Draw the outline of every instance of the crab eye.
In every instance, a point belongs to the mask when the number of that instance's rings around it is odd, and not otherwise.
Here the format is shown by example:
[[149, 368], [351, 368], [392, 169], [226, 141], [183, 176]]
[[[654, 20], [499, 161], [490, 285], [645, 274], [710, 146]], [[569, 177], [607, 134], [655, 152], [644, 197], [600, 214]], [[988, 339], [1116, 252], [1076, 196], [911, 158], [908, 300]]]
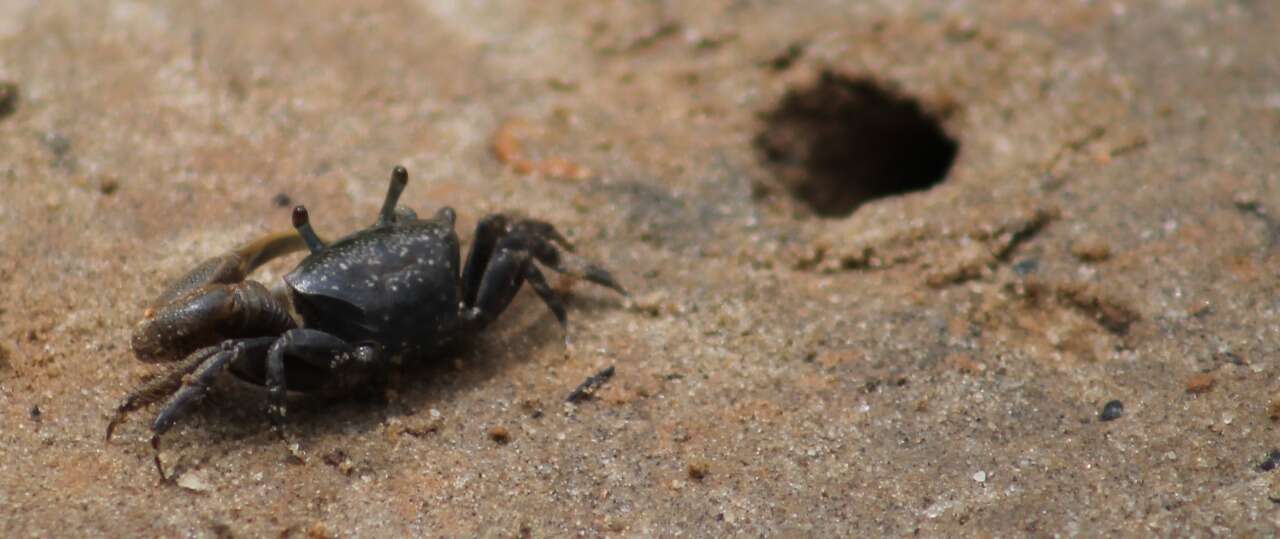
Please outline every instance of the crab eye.
[[303, 227], [309, 223], [309, 214], [306, 208], [301, 205], [293, 207], [292, 216], [292, 223], [295, 228]]
[[309, 216], [308, 212], [304, 206], [298, 205], [293, 209], [292, 216], [292, 221], [293, 225], [309, 249], [312, 253], [319, 252], [325, 248], [324, 244], [311, 227], [309, 223]]
[[383, 205], [380, 211], [377, 226], [385, 226], [395, 222], [397, 210], [396, 205], [408, 181], [408, 174], [406, 169], [402, 166], [397, 166], [393, 169], [388, 190]]

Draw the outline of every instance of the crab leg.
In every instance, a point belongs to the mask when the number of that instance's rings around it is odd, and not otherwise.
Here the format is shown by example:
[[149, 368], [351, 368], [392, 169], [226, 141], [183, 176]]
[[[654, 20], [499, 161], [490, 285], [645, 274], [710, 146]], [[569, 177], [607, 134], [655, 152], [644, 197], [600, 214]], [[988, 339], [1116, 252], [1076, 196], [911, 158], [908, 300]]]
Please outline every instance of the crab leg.
[[150, 404], [164, 399], [175, 392], [182, 384], [185, 377], [197, 368], [207, 359], [221, 349], [219, 346], [211, 346], [199, 350], [193, 353], [169, 371], [147, 382], [131, 391], [118, 406], [107, 426], [105, 439], [109, 441], [116, 426], [125, 419], [127, 415]]
[[268, 390], [268, 418], [275, 427], [279, 428], [283, 425], [286, 414], [286, 398], [287, 384], [285, 362], [286, 357], [296, 359], [329, 372], [338, 371], [353, 363], [361, 364], [368, 368], [384, 367], [384, 360], [375, 345], [353, 345], [338, 337], [322, 331], [309, 329], [293, 329], [286, 332], [272, 344], [267, 356], [266, 371], [266, 386]]
[[550, 224], [542, 221], [527, 219], [513, 221], [505, 214], [492, 214], [482, 219], [477, 225], [462, 277], [464, 302], [469, 306], [474, 305], [486, 274], [501, 240], [510, 238], [509, 243], [503, 244], [512, 248], [526, 251], [540, 263], [558, 272], [575, 276], [612, 289], [624, 295], [628, 294], [616, 281], [608, 271], [572, 253], [572, 245]]
[[535, 264], [526, 263], [524, 271], [524, 277], [540, 298], [554, 314], [562, 329], [567, 329], [567, 318], [566, 309], [561, 297], [550, 287], [542, 273]]
[[206, 358], [189, 375], [182, 378], [180, 388], [171, 396], [153, 422], [151, 428], [156, 437], [164, 433], [197, 402], [207, 394], [214, 379], [231, 364], [261, 356], [277, 339], [273, 337], [259, 337], [255, 338], [224, 341], [221, 345], [214, 347], [217, 351]]
[[473, 235], [472, 244], [468, 253], [467, 260], [462, 272], [463, 303], [468, 306], [474, 306], [485, 274], [495, 250], [497, 242], [505, 233], [508, 223], [507, 216], [500, 214], [494, 214], [484, 217], [477, 225]]
[[529, 265], [529, 253], [521, 249], [510, 249], [499, 247], [493, 255], [484, 271], [483, 278], [475, 293], [475, 300], [463, 315], [479, 327], [487, 326], [508, 306], [526, 279], [526, 269]]
[[[202, 358], [197, 367], [180, 378], [180, 388], [170, 397], [152, 424], [151, 429], [153, 433], [151, 443], [154, 451], [153, 460], [162, 481], [167, 480], [160, 457], [160, 436], [171, 428], [175, 421], [187, 413], [193, 405], [205, 396], [215, 378], [229, 365], [255, 356], [259, 356], [276, 340], [273, 336], [256, 338], [224, 341], [221, 345], [207, 348], [192, 356]], [[208, 355], [202, 353], [211, 349], [212, 353]]]
[[533, 260], [525, 238], [511, 234], [501, 239], [492, 256], [488, 258], [479, 286], [467, 294], [473, 298], [463, 316], [482, 327], [493, 321], [510, 303], [526, 280], [555, 316], [563, 329], [567, 326], [566, 309], [560, 296], [551, 288]]

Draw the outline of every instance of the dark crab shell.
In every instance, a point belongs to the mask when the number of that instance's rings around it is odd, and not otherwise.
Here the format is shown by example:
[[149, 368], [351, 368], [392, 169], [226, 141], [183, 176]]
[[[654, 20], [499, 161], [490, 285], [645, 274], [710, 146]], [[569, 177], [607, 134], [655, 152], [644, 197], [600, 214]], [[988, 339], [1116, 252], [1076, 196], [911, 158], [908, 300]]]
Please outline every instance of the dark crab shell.
[[352, 342], [371, 341], [381, 343], [391, 354], [409, 348], [426, 348], [438, 343], [458, 326], [461, 295], [459, 283], [459, 241], [451, 223], [435, 219], [394, 223], [362, 230], [335, 242], [303, 259], [284, 279], [290, 290], [293, 303], [305, 326], [325, 331]]

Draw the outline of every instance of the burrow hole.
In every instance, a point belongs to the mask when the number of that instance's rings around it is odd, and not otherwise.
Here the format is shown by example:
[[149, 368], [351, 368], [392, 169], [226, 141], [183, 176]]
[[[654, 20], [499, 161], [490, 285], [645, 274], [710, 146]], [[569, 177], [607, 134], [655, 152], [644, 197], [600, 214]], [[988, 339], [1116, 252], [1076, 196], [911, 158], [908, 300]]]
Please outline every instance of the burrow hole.
[[768, 167], [775, 171], [783, 185], [816, 214], [825, 217], [845, 217], [862, 204], [877, 198], [927, 189], [944, 180], [957, 155], [959, 143], [947, 134], [938, 115], [927, 111], [916, 99], [902, 95], [869, 78], [850, 77], [827, 70], [813, 86], [789, 89], [775, 108], [764, 114], [765, 128], [755, 139]]

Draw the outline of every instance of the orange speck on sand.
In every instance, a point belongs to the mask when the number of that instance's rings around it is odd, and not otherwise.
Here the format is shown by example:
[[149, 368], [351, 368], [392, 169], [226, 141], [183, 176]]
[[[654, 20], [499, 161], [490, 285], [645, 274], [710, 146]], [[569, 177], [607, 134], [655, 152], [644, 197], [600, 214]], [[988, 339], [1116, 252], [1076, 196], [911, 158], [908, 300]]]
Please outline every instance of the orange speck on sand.
[[515, 172], [522, 175], [534, 173], [553, 178], [580, 180], [590, 177], [593, 173], [590, 169], [563, 157], [555, 156], [539, 159], [533, 159], [526, 155], [517, 133], [529, 128], [527, 122], [519, 119], [511, 119], [502, 124], [495, 133], [492, 143], [492, 149], [496, 158], [501, 162], [511, 166]]
[[1186, 382], [1186, 390], [1188, 393], [1197, 394], [1208, 392], [1215, 385], [1216, 380], [1212, 374], [1208, 373], [1201, 373], [1189, 377]]

